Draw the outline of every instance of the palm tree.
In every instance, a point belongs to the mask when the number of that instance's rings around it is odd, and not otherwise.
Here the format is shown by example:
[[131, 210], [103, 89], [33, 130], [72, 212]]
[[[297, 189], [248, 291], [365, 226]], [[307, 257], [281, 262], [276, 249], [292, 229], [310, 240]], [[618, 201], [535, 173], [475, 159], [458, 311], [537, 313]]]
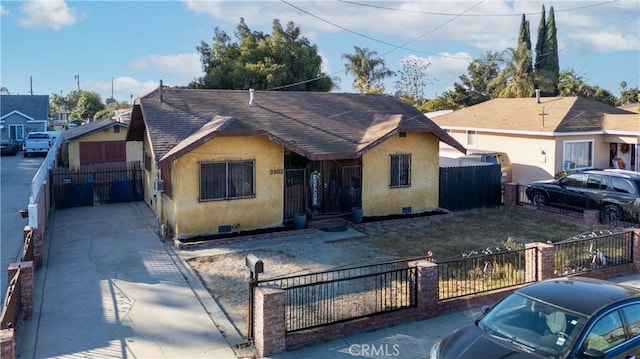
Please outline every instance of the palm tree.
[[354, 75], [353, 88], [360, 93], [381, 93], [385, 90], [381, 82], [385, 78], [394, 75], [394, 72], [386, 68], [384, 59], [376, 57], [377, 53], [366, 48], [361, 48], [354, 45], [355, 54], [343, 54], [342, 58], [349, 60], [345, 65], [346, 73]]
[[532, 97], [534, 93], [534, 80], [532, 75], [528, 70], [531, 65], [531, 50], [524, 48], [516, 50], [510, 47], [509, 51], [511, 56], [502, 72], [492, 83], [492, 87], [496, 89], [499, 97], [508, 98], [517, 98]]

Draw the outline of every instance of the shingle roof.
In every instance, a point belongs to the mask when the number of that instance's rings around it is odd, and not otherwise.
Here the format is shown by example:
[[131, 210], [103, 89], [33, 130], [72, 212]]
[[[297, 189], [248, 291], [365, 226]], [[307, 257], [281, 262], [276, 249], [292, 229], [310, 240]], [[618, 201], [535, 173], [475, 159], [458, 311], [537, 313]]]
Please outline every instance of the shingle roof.
[[633, 115], [633, 113], [595, 101], [577, 97], [542, 97], [539, 104], [535, 98], [501, 98], [491, 100], [444, 115], [434, 118], [435, 122], [446, 128], [486, 129], [491, 130], [522, 132], [537, 132], [562, 133], [596, 131], [604, 131], [605, 117], [609, 115]]
[[464, 148], [437, 125], [412, 106], [390, 96], [346, 93], [255, 91], [254, 106], [249, 105], [250, 96], [248, 91], [222, 90], [203, 90], [163, 88], [161, 92], [157, 90], [139, 99], [134, 109], [127, 140], [142, 140], [145, 126], [150, 137], [154, 154], [161, 162], [177, 157], [216, 136], [249, 135], [262, 135], [312, 160], [348, 158], [357, 158], [381, 141], [399, 131], [432, 133], [442, 141], [464, 152]]
[[64, 140], [67, 141], [80, 137], [81, 137], [94, 132], [103, 130], [110, 127], [119, 126], [126, 128], [129, 126], [125, 123], [121, 122], [111, 119], [102, 119], [100, 120], [96, 120], [80, 126], [66, 130], [64, 134]]
[[14, 111], [17, 111], [34, 119], [40, 121], [47, 121], [49, 113], [49, 95], [0, 95], [0, 118]]

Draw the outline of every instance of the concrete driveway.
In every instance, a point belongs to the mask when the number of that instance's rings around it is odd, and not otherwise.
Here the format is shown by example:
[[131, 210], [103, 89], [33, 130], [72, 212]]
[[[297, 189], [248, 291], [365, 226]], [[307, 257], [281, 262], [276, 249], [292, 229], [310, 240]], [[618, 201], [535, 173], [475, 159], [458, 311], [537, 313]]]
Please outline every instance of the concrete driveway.
[[235, 358], [230, 344], [212, 320], [220, 311], [214, 304], [207, 307], [198, 295], [199, 287], [190, 283], [195, 282], [171, 248], [167, 248], [157, 237], [155, 218], [144, 202], [127, 203], [56, 210], [45, 232], [45, 265], [36, 273], [34, 313], [33, 319], [26, 321], [17, 350], [17, 357], [24, 358], [79, 357], [154, 358]]

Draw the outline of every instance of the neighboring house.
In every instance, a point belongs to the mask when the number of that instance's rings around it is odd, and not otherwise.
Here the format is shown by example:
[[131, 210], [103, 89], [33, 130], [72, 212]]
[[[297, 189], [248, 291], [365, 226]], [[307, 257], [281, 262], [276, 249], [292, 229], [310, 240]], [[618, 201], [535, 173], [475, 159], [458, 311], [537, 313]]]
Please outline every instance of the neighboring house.
[[141, 161], [141, 147], [137, 144], [133, 142], [129, 143], [125, 140], [128, 128], [128, 124], [108, 119], [104, 119], [91, 122], [84, 125], [69, 129], [65, 131], [62, 145], [68, 156], [69, 164], [69, 168], [78, 168], [85, 165], [121, 162]]
[[550, 178], [564, 170], [587, 168], [611, 168], [622, 159], [626, 169], [639, 171], [640, 114], [623, 110], [594, 101], [577, 97], [543, 97], [538, 100], [534, 98], [501, 98], [488, 101], [444, 115], [433, 118], [434, 121], [465, 146], [470, 153], [474, 150], [494, 150], [508, 153], [513, 167], [513, 181], [523, 183]]
[[26, 135], [31, 132], [39, 132], [46, 131], [47, 127], [49, 112], [49, 95], [0, 95], [0, 138], [4, 139], [11, 138], [21, 143]]
[[145, 174], [145, 200], [156, 214], [160, 222], [169, 226], [176, 237], [181, 239], [227, 232], [231, 230], [250, 230], [282, 226], [299, 212], [317, 215], [351, 213], [352, 207], [361, 207], [364, 217], [423, 212], [439, 207], [439, 180], [438, 145], [441, 140], [464, 152], [463, 147], [414, 107], [390, 96], [378, 95], [312, 92], [208, 90], [161, 88], [135, 101], [126, 141], [143, 143]]

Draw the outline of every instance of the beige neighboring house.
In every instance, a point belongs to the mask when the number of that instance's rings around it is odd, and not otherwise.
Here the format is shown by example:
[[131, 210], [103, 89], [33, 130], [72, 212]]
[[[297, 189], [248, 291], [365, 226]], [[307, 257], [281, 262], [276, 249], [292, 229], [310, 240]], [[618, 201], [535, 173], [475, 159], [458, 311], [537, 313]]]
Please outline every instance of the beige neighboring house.
[[[507, 152], [513, 165], [513, 182], [525, 183], [551, 178], [557, 173], [564, 170], [588, 168], [606, 168], [623, 167], [628, 170], [639, 171], [640, 114], [606, 105], [599, 102], [577, 97], [543, 97], [538, 99], [534, 98], [503, 98], [495, 99], [440, 116], [436, 116], [431, 119], [449, 133], [454, 139], [463, 144], [470, 153], [476, 150], [490, 150]], [[446, 145], [440, 145], [446, 153]]]

